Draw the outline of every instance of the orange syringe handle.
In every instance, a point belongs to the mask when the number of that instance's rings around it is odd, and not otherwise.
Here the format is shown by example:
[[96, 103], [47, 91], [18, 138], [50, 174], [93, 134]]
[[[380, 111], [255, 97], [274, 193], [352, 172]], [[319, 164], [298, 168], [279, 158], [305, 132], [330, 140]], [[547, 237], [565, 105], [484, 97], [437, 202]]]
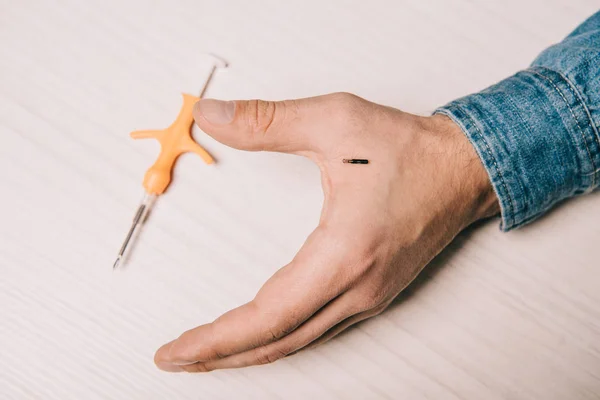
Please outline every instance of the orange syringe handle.
[[132, 138], [136, 139], [141, 138], [153, 138], [158, 140], [161, 146], [161, 151], [156, 161], [147, 171], [143, 181], [143, 185], [147, 193], [153, 195], [160, 195], [165, 191], [171, 180], [172, 170], [177, 159], [180, 155], [186, 152], [193, 152], [200, 156], [208, 165], [215, 162], [208, 152], [194, 141], [191, 135], [191, 128], [194, 121], [192, 113], [193, 106], [200, 98], [187, 94], [183, 94], [183, 104], [180, 112], [176, 120], [167, 128], [163, 130], [153, 130], [135, 131], [130, 134]]

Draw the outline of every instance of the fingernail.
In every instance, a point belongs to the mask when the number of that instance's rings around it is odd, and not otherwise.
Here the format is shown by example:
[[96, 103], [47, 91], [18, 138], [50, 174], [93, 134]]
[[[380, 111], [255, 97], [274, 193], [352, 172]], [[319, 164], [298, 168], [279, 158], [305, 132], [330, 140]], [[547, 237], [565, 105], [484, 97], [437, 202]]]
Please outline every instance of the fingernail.
[[191, 365], [197, 363], [197, 361], [192, 361], [178, 360], [174, 360], [173, 359], [172, 364], [178, 366], [182, 366]]
[[184, 370], [180, 367], [176, 365], [169, 363], [164, 362], [160, 362], [156, 364], [158, 368], [164, 371], [169, 372], [183, 372]]
[[223, 101], [212, 99], [201, 99], [195, 104], [193, 113], [195, 118], [202, 117], [212, 124], [227, 124], [233, 121], [235, 111], [235, 102], [231, 101]]

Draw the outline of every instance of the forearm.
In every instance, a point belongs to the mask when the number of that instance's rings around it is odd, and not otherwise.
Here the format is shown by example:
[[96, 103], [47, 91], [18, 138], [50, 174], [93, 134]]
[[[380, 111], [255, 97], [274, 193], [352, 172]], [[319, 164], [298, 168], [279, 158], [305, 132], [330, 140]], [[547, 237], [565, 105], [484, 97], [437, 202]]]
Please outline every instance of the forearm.
[[435, 112], [447, 115], [459, 125], [475, 148], [487, 172], [501, 207], [503, 230], [509, 230], [537, 218], [560, 200], [590, 191], [598, 187], [600, 179], [600, 138], [597, 131], [600, 126], [600, 12], [585, 22], [562, 42], [544, 51], [530, 67], [480, 92], [455, 100]]

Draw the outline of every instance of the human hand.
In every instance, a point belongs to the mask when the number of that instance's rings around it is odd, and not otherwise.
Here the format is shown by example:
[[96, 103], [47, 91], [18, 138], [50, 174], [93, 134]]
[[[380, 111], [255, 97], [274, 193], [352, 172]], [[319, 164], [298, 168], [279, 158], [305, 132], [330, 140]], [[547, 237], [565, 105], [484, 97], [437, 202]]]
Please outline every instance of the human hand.
[[[474, 221], [498, 213], [498, 204], [486, 172], [473, 148], [458, 126], [445, 116], [420, 117], [373, 103], [349, 94], [340, 93], [305, 99], [269, 102], [259, 100], [228, 102], [201, 100], [194, 109], [195, 122], [205, 132], [225, 144], [235, 148], [254, 151], [277, 151], [307, 156], [320, 167], [324, 202], [319, 224], [290, 263], [282, 268], [267, 281], [253, 300], [222, 315], [213, 322], [189, 330], [157, 351], [155, 361], [158, 367], [167, 371], [205, 372], [210, 370], [270, 363], [308, 346], [323, 343], [355, 323], [380, 313], [459, 232]], [[369, 165], [355, 165], [341, 163], [344, 158], [369, 159]]]

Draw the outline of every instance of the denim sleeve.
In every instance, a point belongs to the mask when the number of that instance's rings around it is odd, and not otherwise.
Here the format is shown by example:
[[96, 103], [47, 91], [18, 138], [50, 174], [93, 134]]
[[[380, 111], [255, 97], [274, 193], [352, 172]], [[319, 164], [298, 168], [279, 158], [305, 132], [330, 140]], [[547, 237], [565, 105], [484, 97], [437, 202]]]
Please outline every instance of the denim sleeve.
[[543, 51], [528, 68], [482, 91], [456, 100], [436, 110], [435, 113], [445, 114], [458, 124], [474, 146], [488, 173], [500, 203], [502, 220], [501, 229], [506, 231], [532, 221], [561, 200], [591, 191], [599, 186], [600, 176], [600, 11], [592, 16], [561, 42]]

